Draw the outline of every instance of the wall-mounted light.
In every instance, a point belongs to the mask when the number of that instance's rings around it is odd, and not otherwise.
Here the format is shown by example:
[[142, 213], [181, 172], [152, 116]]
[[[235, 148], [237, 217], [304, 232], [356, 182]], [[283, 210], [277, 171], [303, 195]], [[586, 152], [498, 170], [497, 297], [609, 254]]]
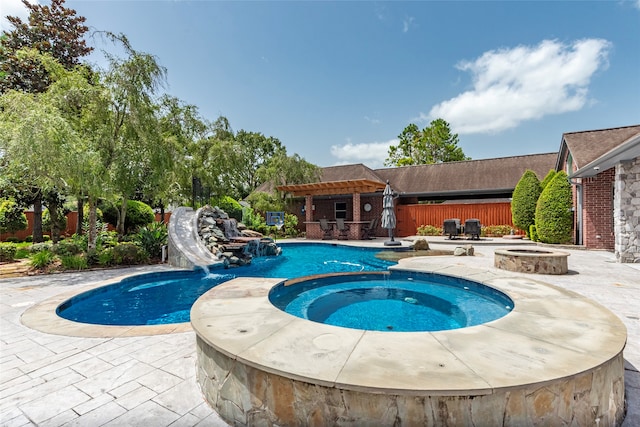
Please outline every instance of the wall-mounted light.
[[599, 166], [595, 166], [593, 169], [596, 171], [599, 171], [600, 169], [600, 167]]

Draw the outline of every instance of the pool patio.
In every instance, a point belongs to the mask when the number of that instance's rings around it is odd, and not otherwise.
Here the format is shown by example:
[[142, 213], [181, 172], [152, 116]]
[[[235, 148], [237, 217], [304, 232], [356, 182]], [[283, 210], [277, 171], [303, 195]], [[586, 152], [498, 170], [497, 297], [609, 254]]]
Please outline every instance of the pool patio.
[[[4, 426], [42, 425], [51, 426], [149, 425], [158, 426], [223, 426], [228, 425], [205, 403], [195, 378], [195, 335], [189, 328], [169, 334], [132, 336], [133, 332], [123, 332], [112, 338], [105, 330], [104, 338], [85, 338], [43, 333], [24, 326], [19, 319], [28, 308], [57, 295], [126, 274], [167, 269], [165, 265], [0, 280], [0, 306], [2, 310], [0, 329], [0, 423]], [[640, 426], [640, 265], [616, 263], [612, 253], [569, 249], [568, 275], [536, 275], [534, 279], [554, 284], [583, 295], [600, 303], [616, 314], [627, 327], [628, 340], [625, 350], [625, 382], [628, 405], [628, 412], [623, 427]], [[433, 249], [445, 249], [469, 243], [474, 245], [476, 257], [428, 257], [419, 262], [493, 269], [493, 250], [522, 243], [495, 239], [468, 242], [461, 240], [450, 242], [438, 237], [428, 237]], [[383, 248], [384, 238], [366, 242], [352, 242]]]

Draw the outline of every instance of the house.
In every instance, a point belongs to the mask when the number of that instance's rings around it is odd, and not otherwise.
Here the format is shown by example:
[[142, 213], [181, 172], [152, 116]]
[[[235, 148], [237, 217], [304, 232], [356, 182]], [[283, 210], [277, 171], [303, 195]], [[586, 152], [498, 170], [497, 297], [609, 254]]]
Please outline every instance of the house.
[[615, 128], [567, 133], [563, 134], [555, 170], [565, 170], [573, 187], [575, 214], [574, 229], [575, 243], [589, 248], [613, 251], [620, 262], [640, 262], [640, 125]]
[[[337, 166], [322, 168], [320, 182], [281, 186], [277, 188], [299, 198], [292, 210], [298, 214], [300, 223], [304, 223], [307, 237], [312, 239], [321, 238], [324, 234], [317, 223], [321, 219], [333, 220], [343, 218], [351, 226], [349, 238], [356, 239], [361, 236], [361, 227], [375, 218], [380, 218], [382, 211], [382, 191], [388, 181], [394, 191], [397, 222], [396, 235], [403, 236], [416, 234], [417, 228], [423, 225], [437, 225], [442, 226], [444, 219], [454, 217], [463, 220], [477, 217], [483, 225], [511, 225], [510, 197], [516, 185], [526, 170], [531, 169], [542, 178], [555, 166], [557, 153], [548, 153], [479, 160], [464, 161], [381, 169], [371, 169], [361, 164]], [[384, 236], [388, 231], [378, 226], [375, 235]]]
[[[319, 182], [277, 187], [294, 196], [293, 211], [299, 215], [299, 223], [304, 223], [308, 238], [322, 238], [323, 233], [318, 224], [319, 219], [345, 219], [351, 226], [349, 238], [359, 238], [360, 227], [376, 218], [380, 218], [382, 210], [382, 191], [388, 181], [394, 190], [397, 221], [396, 236], [414, 235], [420, 225], [442, 226], [443, 218], [479, 218], [483, 225], [511, 225], [510, 198], [515, 187], [525, 171], [530, 168], [542, 180], [550, 170], [565, 170], [573, 187], [574, 195], [574, 243], [588, 248], [614, 251], [619, 262], [640, 262], [640, 125], [619, 128], [563, 133], [560, 152], [381, 169], [371, 169], [361, 164], [337, 166], [323, 168]], [[385, 236], [387, 231], [378, 226], [376, 236]]]

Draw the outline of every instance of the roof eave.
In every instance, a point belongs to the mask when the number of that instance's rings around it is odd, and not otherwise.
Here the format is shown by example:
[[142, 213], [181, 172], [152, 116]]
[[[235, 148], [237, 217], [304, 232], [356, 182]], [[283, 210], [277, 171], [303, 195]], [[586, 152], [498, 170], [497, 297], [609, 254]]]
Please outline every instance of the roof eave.
[[597, 175], [601, 170], [604, 171], [623, 161], [630, 160], [640, 157], [640, 132], [630, 138], [626, 141], [588, 164], [569, 175], [569, 178], [584, 178]]

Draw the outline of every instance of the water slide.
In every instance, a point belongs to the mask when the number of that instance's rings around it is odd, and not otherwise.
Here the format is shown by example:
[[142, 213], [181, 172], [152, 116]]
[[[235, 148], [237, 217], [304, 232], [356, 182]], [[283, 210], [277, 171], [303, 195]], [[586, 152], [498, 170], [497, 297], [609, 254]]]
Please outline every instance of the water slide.
[[221, 263], [204, 245], [201, 241], [198, 235], [198, 212], [189, 207], [179, 207], [172, 212], [168, 228], [168, 260], [169, 264], [175, 267], [186, 268], [192, 269], [196, 267], [203, 267]]

